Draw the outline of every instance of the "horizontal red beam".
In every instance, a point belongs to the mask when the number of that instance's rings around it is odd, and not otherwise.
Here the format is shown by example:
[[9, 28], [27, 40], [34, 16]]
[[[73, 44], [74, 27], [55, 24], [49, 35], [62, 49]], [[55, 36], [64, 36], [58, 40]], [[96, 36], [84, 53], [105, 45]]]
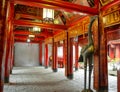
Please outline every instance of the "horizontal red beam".
[[28, 35], [32, 34], [38, 37], [42, 37], [41, 36], [45, 37], [50, 36], [54, 36], [51, 34], [46, 33], [48, 32], [35, 33], [33, 33], [27, 30], [15, 30], [14, 33], [14, 35]]
[[67, 26], [63, 25], [59, 25], [51, 24], [47, 24], [35, 22], [22, 20], [14, 20], [14, 25], [17, 26], [24, 26], [31, 27], [38, 26], [42, 28], [51, 29], [56, 29], [67, 30], [69, 28]]
[[106, 5], [101, 8], [101, 11], [104, 11], [110, 8], [115, 5], [120, 4], [120, 0], [114, 0], [114, 1]]
[[[16, 40], [15, 38], [15, 42], [20, 42], [27, 43], [27, 41], [25, 40]], [[29, 43], [40, 43], [42, 41], [32, 41]]]
[[17, 13], [15, 14], [20, 16], [20, 18], [24, 18], [33, 19], [37, 19], [42, 20], [42, 17], [38, 16], [36, 16], [30, 15]]
[[98, 14], [98, 9], [97, 8], [93, 8], [85, 6], [72, 3], [63, 1], [61, 0], [53, 0], [55, 1], [51, 0], [14, 0], [15, 5], [16, 4], [20, 4], [34, 7], [45, 8], [50, 8], [59, 10], [63, 10], [73, 12], [81, 12], [89, 14], [93, 14], [94, 15]]
[[[22, 38], [25, 39], [29, 38], [28, 35], [15, 35], [15, 37], [22, 39]], [[36, 37], [35, 35], [34, 40], [44, 40], [46, 38], [42, 37]]]
[[[15, 36], [14, 39], [17, 40], [26, 40], [27, 42], [28, 36]], [[44, 38], [40, 38], [36, 37], [31, 40], [35, 41], [39, 41], [44, 40]]]
[[69, 27], [76, 25], [82, 21], [84, 21], [84, 19], [89, 18], [89, 16], [85, 16], [83, 17], [69, 25]]

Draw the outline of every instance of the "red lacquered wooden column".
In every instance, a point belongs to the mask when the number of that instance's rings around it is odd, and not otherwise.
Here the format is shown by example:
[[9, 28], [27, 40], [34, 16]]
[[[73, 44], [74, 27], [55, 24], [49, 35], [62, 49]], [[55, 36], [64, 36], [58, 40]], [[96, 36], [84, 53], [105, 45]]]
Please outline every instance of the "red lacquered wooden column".
[[10, 73], [12, 73], [12, 71], [14, 64], [14, 35], [12, 35], [12, 45], [11, 49], [12, 47], [11, 56], [11, 66]]
[[119, 44], [117, 45], [116, 46], [116, 52], [115, 50], [116, 54], [115, 52], [115, 58], [119, 59], [118, 58], [120, 59], [120, 44]]
[[14, 53], [15, 55], [14, 50], [14, 36], [13, 34], [12, 45], [12, 57], [11, 68], [12, 71], [14, 64]]
[[9, 78], [10, 70], [9, 71], [10, 67], [10, 55], [11, 47], [11, 43], [10, 38], [11, 34], [10, 33], [12, 32], [8, 33], [9, 37], [8, 35], [7, 42], [7, 46], [6, 53], [5, 66], [5, 73], [4, 82], [7, 83], [9, 82]]
[[99, 19], [99, 32], [100, 32], [99, 36], [99, 40], [100, 44], [99, 42], [100, 47], [99, 50], [100, 52], [99, 61], [100, 59], [99, 64], [99, 79], [100, 77], [99, 82], [99, 90], [102, 91], [107, 91], [108, 89], [108, 74], [107, 63], [108, 65], [107, 58], [107, 47], [106, 34], [104, 30], [103, 21], [102, 22], [102, 17], [100, 14]]
[[57, 59], [57, 42], [54, 42], [53, 40], [52, 51], [52, 56], [53, 60], [52, 63], [52, 68], [53, 72], [57, 72], [57, 62], [58, 64]]
[[112, 48], [110, 45], [109, 47], [109, 55], [111, 59], [114, 59], [115, 58], [114, 54], [115, 56], [115, 48]]
[[43, 60], [45, 60], [44, 64], [45, 68], [48, 68], [48, 44], [45, 44], [45, 59]]
[[118, 69], [117, 72], [117, 87], [118, 91], [116, 92], [120, 92], [120, 69]]
[[64, 56], [65, 60], [65, 76], [68, 77], [69, 76], [68, 65], [69, 67], [68, 62], [68, 57], [70, 58], [70, 56], [68, 56], [68, 54], [69, 53], [68, 50], [68, 31], [66, 34], [66, 39], [64, 40], [65, 50], [64, 48], [65, 58]]
[[75, 70], [78, 70], [78, 43], [76, 43], [75, 46]]
[[13, 52], [14, 42], [13, 33], [12, 31], [11, 42], [11, 49], [10, 60], [11, 58], [10, 63], [10, 74], [12, 74], [13, 64]]
[[65, 49], [65, 41], [63, 41], [63, 67], [65, 67], [65, 52], [66, 54]]
[[69, 73], [68, 77], [69, 79], [73, 79], [73, 38], [69, 38], [70, 42], [69, 40], [70, 43], [68, 45], [68, 53], [69, 51], [68, 56], [71, 56], [69, 57], [68, 57], [68, 61], [69, 59], [68, 63], [69, 61], [68, 66]]
[[8, 24], [7, 22], [8, 25], [6, 26], [8, 26], [6, 31], [8, 31], [7, 34], [7, 46], [6, 53], [5, 66], [5, 77], [4, 82], [7, 83], [9, 82], [10, 66], [11, 58], [10, 59], [11, 50], [12, 42], [11, 41], [12, 35], [13, 31], [12, 33], [13, 29], [12, 24], [14, 13], [14, 4], [15, 3], [11, 2], [9, 3], [8, 4], [8, 8], [7, 13], [8, 15], [7, 20]]
[[100, 43], [99, 34], [100, 36], [98, 29], [98, 23], [97, 22], [99, 21], [97, 21], [95, 26], [94, 27], [93, 33], [94, 45], [95, 50], [94, 53], [94, 63], [93, 61], [94, 67], [93, 66], [94, 70], [93, 68], [94, 79], [93, 83], [94, 89], [99, 90], [100, 88], [99, 89], [100, 85], [99, 82], [100, 78], [99, 74], [100, 72], [99, 65], [100, 59], [99, 61], [100, 57]]
[[[73, 66], [72, 57], [71, 57], [73, 53], [71, 49], [72, 49], [71, 42], [69, 38], [68, 37], [68, 31], [66, 34], [66, 38], [64, 42], [65, 46], [65, 76], [69, 79], [73, 79], [73, 67], [72, 69]], [[71, 54], [71, 52], [72, 52], [72, 53]]]
[[6, 36], [5, 25], [6, 17], [7, 5], [7, 1], [9, 0], [0, 0], [0, 92], [3, 92], [4, 78], [4, 68], [3, 68], [5, 60], [6, 48], [6, 43], [5, 45], [6, 40]]
[[39, 63], [41, 67], [42, 65], [42, 43], [40, 43], [39, 46]]
[[67, 35], [66, 38], [63, 42], [64, 46], [64, 55], [63, 53], [64, 57], [65, 62], [64, 60], [65, 68], [65, 74], [66, 78], [68, 74], [67, 65], [68, 67], [67, 62], [67, 52], [68, 54], [67, 49]]

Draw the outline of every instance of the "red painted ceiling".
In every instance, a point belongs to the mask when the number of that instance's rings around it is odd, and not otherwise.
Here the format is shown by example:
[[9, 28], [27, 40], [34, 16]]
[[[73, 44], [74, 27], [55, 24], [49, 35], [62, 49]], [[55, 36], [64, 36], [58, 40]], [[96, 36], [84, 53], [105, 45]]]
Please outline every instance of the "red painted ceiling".
[[[60, 32], [63, 31], [67, 30], [70, 26], [74, 24], [82, 18], [88, 14], [97, 14], [98, 12], [96, 8], [91, 8], [88, 3], [87, 0], [14, 0], [15, 5], [14, 8], [15, 11], [13, 12], [15, 13], [14, 20], [14, 29], [15, 41], [27, 42], [26, 41], [27, 39], [29, 34], [31, 34], [35, 35], [35, 38], [31, 40], [33, 41], [31, 42], [38, 42], [42, 41], [48, 37], [51, 37]], [[57, 24], [51, 24], [47, 23], [47, 24], [42, 22], [43, 20], [42, 16], [43, 8], [50, 8], [55, 10], [55, 20], [59, 23]], [[39, 33], [35, 33], [30, 31], [31, 28], [35, 26], [37, 26], [41, 27], [41, 32]]]

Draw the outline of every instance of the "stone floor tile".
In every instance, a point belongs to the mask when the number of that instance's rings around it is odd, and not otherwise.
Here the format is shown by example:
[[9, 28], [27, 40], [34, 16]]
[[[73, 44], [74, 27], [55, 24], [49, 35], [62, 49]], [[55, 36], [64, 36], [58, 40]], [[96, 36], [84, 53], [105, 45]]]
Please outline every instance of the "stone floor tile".
[[[10, 82], [9, 84], [5, 84], [4, 87], [4, 92], [81, 92], [81, 90], [82, 90], [84, 86], [83, 87], [84, 82], [83, 84], [84, 74], [83, 69], [79, 69], [79, 70], [74, 72], [74, 79], [72, 80], [67, 79], [65, 76], [65, 74], [64, 69], [58, 69], [58, 72], [54, 73], [51, 68], [46, 69], [43, 67], [14, 67], [12, 72], [13, 72], [10, 76]], [[116, 84], [117, 78], [114, 76], [109, 76], [109, 81], [110, 79], [109, 84], [110, 84], [109, 87], [109, 92], [117, 92]], [[92, 76], [92, 84], [93, 82], [93, 74]], [[92, 87], [93, 89], [93, 84]], [[112, 82], [111, 80], [112, 78]], [[95, 92], [95, 90], [93, 91]]]

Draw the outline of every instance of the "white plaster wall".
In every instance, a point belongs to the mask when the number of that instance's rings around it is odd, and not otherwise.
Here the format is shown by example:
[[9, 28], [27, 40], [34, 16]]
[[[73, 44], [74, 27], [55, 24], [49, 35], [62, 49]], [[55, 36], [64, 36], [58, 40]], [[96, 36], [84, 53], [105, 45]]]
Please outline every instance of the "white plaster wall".
[[31, 43], [33, 44], [29, 43], [15, 43], [15, 66], [38, 66], [39, 64], [39, 44], [35, 44]]
[[48, 56], [49, 58], [52, 54], [52, 44], [48, 44]]

